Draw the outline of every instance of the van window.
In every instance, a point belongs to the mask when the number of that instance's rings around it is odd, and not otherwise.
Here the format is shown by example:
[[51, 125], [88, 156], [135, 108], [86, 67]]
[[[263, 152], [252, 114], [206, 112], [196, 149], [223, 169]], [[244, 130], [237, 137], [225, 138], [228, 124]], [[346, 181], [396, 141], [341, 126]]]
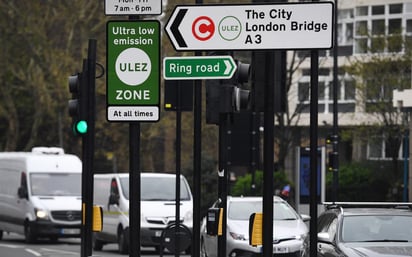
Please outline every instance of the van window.
[[32, 173], [30, 175], [31, 195], [52, 196], [81, 196], [81, 173], [65, 173], [61, 174], [43, 173]]
[[1, 176], [0, 185], [0, 195], [7, 195], [11, 196], [16, 194], [16, 191], [19, 186], [21, 186], [21, 179], [19, 173], [14, 171], [8, 170], [0, 170], [0, 178]]
[[[141, 177], [141, 201], [175, 201], [175, 178], [173, 177], [161, 178], [163, 177]], [[184, 179], [181, 179], [180, 185], [180, 200], [190, 200], [190, 194], [185, 182]], [[124, 195], [128, 200], [129, 192], [129, 179], [126, 177], [120, 179]]]

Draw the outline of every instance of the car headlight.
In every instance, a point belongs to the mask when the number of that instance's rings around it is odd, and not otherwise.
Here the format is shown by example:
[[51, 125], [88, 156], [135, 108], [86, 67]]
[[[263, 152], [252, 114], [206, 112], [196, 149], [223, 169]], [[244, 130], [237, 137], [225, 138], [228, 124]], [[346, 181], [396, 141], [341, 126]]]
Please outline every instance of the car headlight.
[[39, 209], [35, 209], [35, 212], [36, 218], [41, 219], [48, 219], [48, 214], [45, 210]]
[[192, 223], [193, 217], [193, 213], [192, 211], [188, 211], [187, 213], [186, 211], [184, 218], [184, 222], [189, 223], [189, 224]]
[[238, 234], [233, 232], [229, 232], [230, 236], [235, 240], [239, 240], [246, 241], [246, 239], [244, 235], [242, 234]]

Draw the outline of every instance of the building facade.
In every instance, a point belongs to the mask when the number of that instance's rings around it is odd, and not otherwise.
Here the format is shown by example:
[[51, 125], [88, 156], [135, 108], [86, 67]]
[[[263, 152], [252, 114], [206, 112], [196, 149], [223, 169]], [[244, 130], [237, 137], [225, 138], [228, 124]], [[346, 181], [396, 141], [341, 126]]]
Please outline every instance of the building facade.
[[[367, 89], [368, 83], [373, 83], [373, 79], [369, 82], [352, 74], [344, 67], [349, 67], [360, 60], [369, 61], [372, 55], [383, 57], [403, 56], [407, 50], [407, 45], [412, 39], [412, 0], [338, 0], [338, 7], [337, 41], [338, 49], [338, 80], [337, 85], [338, 121], [340, 134], [353, 128], [360, 127], [376, 126], [385, 124], [381, 117], [370, 108], [377, 100], [376, 94], [379, 94], [380, 100], [391, 101], [393, 88], [411, 87], [411, 71], [410, 67], [397, 76], [403, 81], [398, 82], [382, 83], [380, 91], [369, 95], [361, 91]], [[319, 51], [319, 67], [318, 104], [319, 137], [325, 138], [327, 134], [332, 132], [333, 116], [334, 54], [332, 49]], [[341, 138], [340, 149], [340, 158], [342, 162], [354, 160], [390, 160], [386, 133], [372, 133], [368, 132], [346, 138]], [[298, 126], [304, 128], [300, 132], [303, 139], [307, 133], [305, 129], [310, 123], [309, 107], [310, 103], [310, 60], [308, 52], [300, 52], [293, 57], [290, 53], [288, 58], [295, 58], [299, 61], [306, 57], [293, 75], [292, 86], [289, 92], [289, 109], [299, 113]], [[401, 123], [403, 115], [389, 110], [395, 114], [395, 123]], [[399, 159], [403, 158], [403, 149], [399, 146]], [[320, 140], [318, 144], [322, 145], [325, 141]]]

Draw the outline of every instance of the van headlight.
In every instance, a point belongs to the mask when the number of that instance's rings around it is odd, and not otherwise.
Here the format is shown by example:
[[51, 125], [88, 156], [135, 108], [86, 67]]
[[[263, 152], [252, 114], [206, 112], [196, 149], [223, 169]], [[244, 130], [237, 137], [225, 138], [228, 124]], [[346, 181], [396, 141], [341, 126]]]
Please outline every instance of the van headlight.
[[48, 219], [48, 215], [46, 211], [41, 209], [35, 209], [35, 212], [36, 218], [41, 219]]

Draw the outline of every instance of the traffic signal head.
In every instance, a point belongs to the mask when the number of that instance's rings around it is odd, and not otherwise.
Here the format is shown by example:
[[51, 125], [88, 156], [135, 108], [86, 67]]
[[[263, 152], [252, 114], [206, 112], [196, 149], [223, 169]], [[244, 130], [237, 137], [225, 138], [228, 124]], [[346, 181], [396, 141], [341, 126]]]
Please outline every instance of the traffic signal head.
[[69, 77], [69, 90], [72, 95], [72, 99], [68, 100], [68, 110], [69, 114], [72, 118], [72, 128], [75, 135], [83, 135], [87, 133], [87, 105], [88, 101], [87, 98], [87, 89], [86, 76], [82, 73], [78, 73]]
[[242, 89], [238, 87], [234, 87], [233, 96], [234, 110], [237, 111], [244, 110], [248, 108], [249, 107], [250, 99], [250, 90], [248, 90]]
[[236, 61], [237, 68], [233, 78], [235, 84], [240, 84], [248, 82], [250, 74], [250, 64], [242, 63], [241, 61], [237, 60]]

